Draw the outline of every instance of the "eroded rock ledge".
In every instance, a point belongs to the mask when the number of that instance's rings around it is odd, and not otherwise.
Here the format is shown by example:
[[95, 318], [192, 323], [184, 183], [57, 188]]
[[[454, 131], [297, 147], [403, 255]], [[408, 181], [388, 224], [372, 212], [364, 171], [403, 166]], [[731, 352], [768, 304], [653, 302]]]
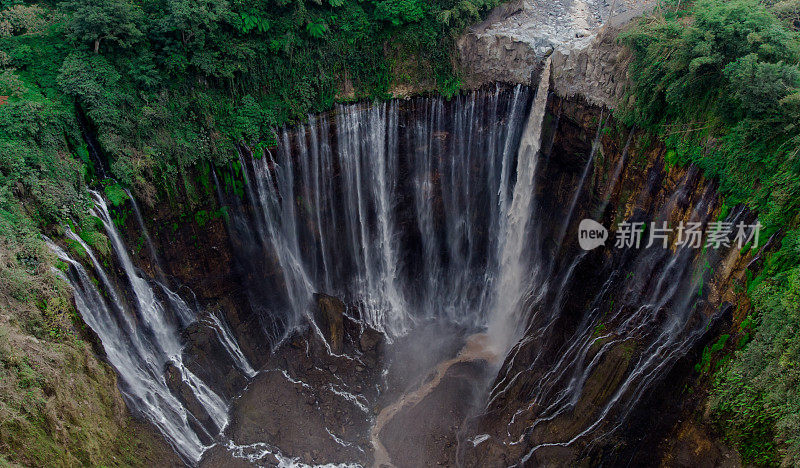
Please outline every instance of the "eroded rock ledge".
[[624, 92], [630, 55], [626, 50], [615, 42], [619, 30], [632, 19], [642, 14], [653, 3], [649, 0], [519, 0], [501, 5], [491, 12], [487, 19], [469, 29], [458, 41], [459, 57], [467, 86], [476, 88], [491, 82], [534, 84], [546, 57], [551, 56], [553, 89], [561, 97], [582, 97], [590, 104], [612, 108]]

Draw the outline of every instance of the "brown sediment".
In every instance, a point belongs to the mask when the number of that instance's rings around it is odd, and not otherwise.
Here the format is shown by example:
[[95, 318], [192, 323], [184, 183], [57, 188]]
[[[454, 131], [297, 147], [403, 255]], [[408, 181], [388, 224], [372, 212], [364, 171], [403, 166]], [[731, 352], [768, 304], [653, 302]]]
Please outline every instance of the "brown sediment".
[[380, 439], [381, 429], [398, 413], [407, 406], [414, 406], [424, 399], [432, 390], [438, 386], [450, 368], [458, 363], [482, 360], [492, 363], [496, 362], [498, 358], [497, 352], [488, 345], [488, 335], [482, 333], [471, 335], [456, 357], [440, 363], [434, 369], [432, 377], [425, 380], [423, 384], [413, 391], [402, 395], [399, 399], [390, 405], [383, 408], [378, 415], [370, 432], [370, 439], [374, 449], [374, 461], [373, 466], [377, 468], [384, 467], [394, 467], [387, 451]]

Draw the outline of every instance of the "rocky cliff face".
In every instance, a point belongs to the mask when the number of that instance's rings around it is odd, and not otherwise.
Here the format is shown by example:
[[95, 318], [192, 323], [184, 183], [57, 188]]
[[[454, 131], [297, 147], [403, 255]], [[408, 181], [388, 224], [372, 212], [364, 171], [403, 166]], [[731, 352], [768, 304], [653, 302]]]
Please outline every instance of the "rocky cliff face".
[[559, 48], [554, 51], [552, 57], [553, 74], [552, 78], [554, 91], [561, 97], [582, 99], [591, 105], [613, 110], [624, 96], [628, 81], [627, 70], [631, 57], [630, 52], [616, 43], [618, 29], [611, 27], [605, 27], [587, 44], [581, 47]]
[[[512, 386], [497, 377], [485, 413], [474, 418], [463, 431], [459, 457], [466, 466], [498, 466], [524, 458], [533, 464], [622, 463], [697, 466], [737, 466], [739, 456], [720, 442], [703, 414], [708, 377], [693, 369], [703, 349], [723, 334], [736, 334], [736, 326], [746, 314], [750, 304], [742, 292], [746, 271], [758, 269], [758, 259], [731, 252], [716, 260], [707, 294], [699, 306], [710, 321], [707, 329], [642, 399], [624, 428], [600, 439], [581, 433], [591, 423], [593, 415], [623, 382], [626, 370], [638, 360], [642, 344], [637, 338], [621, 342], [601, 356], [596, 354], [603, 346], [593, 346], [580, 358], [586, 362], [598, 361], [592, 373], [583, 376], [583, 391], [560, 412], [543, 405], [541, 379], [554, 378], [539, 356], [564, 353], [564, 337], [575, 336], [576, 324], [562, 318], [552, 331], [558, 336], [552, 349], [536, 340], [523, 341], [514, 359], [505, 364], [499, 375], [516, 375]], [[559, 168], [542, 179], [542, 199], [551, 199], [548, 226], [559, 224], [559, 210], [577, 201], [568, 199], [583, 164], [569, 155], [589, 154], [591, 128], [603, 120], [602, 114], [616, 107], [625, 96], [630, 52], [615, 42], [621, 27], [650, 7], [645, 1], [619, 5], [572, 3], [570, 15], [564, 16], [561, 3], [552, 9], [530, 2], [517, 2], [498, 8], [485, 22], [472, 28], [458, 43], [468, 84], [478, 86], [489, 79], [522, 83], [534, 82], [545, 56], [552, 56], [552, 88], [557, 96], [549, 105], [557, 122], [553, 153], [560, 156], [548, 162]], [[615, 135], [604, 133], [601, 139], [603, 151], [589, 174], [590, 193], [606, 194], [610, 211], [604, 215], [607, 222], [652, 216], [679, 193], [684, 206], [697, 206], [701, 199], [714, 191], [713, 182], [703, 180], [695, 169], [666, 168], [663, 147], [646, 142], [651, 138], [643, 134]], [[599, 258], [575, 266], [575, 275], [582, 278], [587, 289], [597, 276], [606, 277], [611, 273]], [[565, 297], [565, 310], [586, 308], [581, 295], [572, 289]], [[674, 210], [670, 222], [686, 221], [691, 211]], [[712, 218], [719, 209], [717, 200], [701, 208]], [[607, 186], [623, 166], [617, 190]], [[587, 22], [573, 12], [576, 8], [591, 12]], [[601, 336], [609, 324], [603, 324], [594, 333]], [[616, 125], [607, 119], [606, 130]], [[753, 214], [741, 214], [753, 221]], [[564, 381], [564, 388], [575, 384]]]
[[[701, 418], [706, 377], [694, 369], [705, 347], [730, 331], [749, 307], [742, 292], [747, 270], [757, 268], [753, 256], [741, 256], [735, 247], [707, 257], [707, 281], [690, 313], [681, 318], [681, 302], [689, 297], [679, 292], [684, 273], [678, 256], [638, 252], [615, 250], [608, 242], [606, 248], [583, 255], [573, 243], [578, 239], [577, 220], [584, 218], [596, 219], [609, 227], [624, 221], [664, 219], [670, 226], [696, 221], [708, 222], [719, 218], [721, 205], [713, 182], [704, 179], [696, 168], [669, 167], [664, 160], [665, 149], [643, 133], [615, 134], [613, 119], [603, 121], [603, 111], [580, 100], [553, 98], [548, 106], [556, 123], [551, 152], [538, 184], [544, 237], [557, 240], [548, 247], [557, 250], [564, 259], [580, 259], [576, 262], [553, 267], [552, 277], [564, 278], [555, 301], [544, 301], [532, 312], [527, 337], [512, 351], [491, 386], [487, 407], [464, 425], [459, 456], [466, 466], [504, 466], [521, 459], [536, 465], [612, 464], [656, 465], [680, 461], [690, 466], [735, 466], [739, 457], [715, 438], [713, 427]], [[639, 366], [652, 358], [653, 342], [666, 348], [675, 337], [681, 341], [679, 359], [663, 353], [652, 385], [638, 386], [635, 375], [651, 372]], [[604, 130], [598, 132], [600, 145], [593, 164], [585, 158], [592, 152], [591, 128], [600, 125]], [[754, 222], [755, 217], [740, 206], [734, 219]], [[559, 227], [572, 218], [564, 244], [559, 246]], [[662, 299], [656, 290], [668, 284], [675, 289]], [[636, 316], [651, 306], [653, 310], [642, 323]], [[672, 320], [686, 321], [682, 328], [670, 328]], [[557, 273], [569, 264], [567, 277]], [[582, 315], [593, 308], [598, 315]], [[665, 333], [653, 341], [653, 333]]]

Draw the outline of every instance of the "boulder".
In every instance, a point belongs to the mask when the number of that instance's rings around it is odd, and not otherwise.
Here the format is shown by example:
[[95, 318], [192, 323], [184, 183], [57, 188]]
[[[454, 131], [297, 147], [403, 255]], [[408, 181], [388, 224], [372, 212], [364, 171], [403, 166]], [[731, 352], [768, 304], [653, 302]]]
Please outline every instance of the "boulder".
[[344, 314], [346, 307], [342, 301], [335, 297], [322, 294], [314, 294], [314, 305], [313, 318], [331, 349], [336, 354], [340, 354], [343, 352], [344, 340]]

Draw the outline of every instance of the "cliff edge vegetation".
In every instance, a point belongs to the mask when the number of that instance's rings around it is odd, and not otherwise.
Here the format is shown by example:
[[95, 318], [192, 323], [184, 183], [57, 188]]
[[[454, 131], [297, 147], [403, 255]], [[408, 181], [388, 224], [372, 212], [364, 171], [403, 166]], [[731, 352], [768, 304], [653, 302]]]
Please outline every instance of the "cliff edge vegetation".
[[728, 207], [743, 203], [758, 212], [763, 228], [759, 242], [780, 239], [780, 245], [767, 257], [758, 276], [750, 275], [746, 286], [754, 311], [742, 320], [735, 340], [721, 343], [722, 356], [713, 363], [714, 383], [709, 405], [714, 417], [748, 464], [797, 466], [800, 462], [800, 309], [800, 146], [800, 2], [793, 0], [774, 2], [703, 0], [695, 2], [668, 1], [621, 35], [620, 40], [634, 51], [634, 60], [629, 70], [634, 85], [620, 113], [627, 124], [642, 127], [663, 138], [671, 164], [695, 163], [708, 175], [718, 180]]

